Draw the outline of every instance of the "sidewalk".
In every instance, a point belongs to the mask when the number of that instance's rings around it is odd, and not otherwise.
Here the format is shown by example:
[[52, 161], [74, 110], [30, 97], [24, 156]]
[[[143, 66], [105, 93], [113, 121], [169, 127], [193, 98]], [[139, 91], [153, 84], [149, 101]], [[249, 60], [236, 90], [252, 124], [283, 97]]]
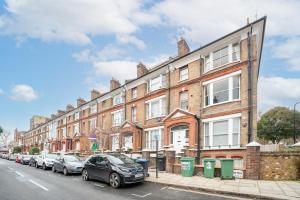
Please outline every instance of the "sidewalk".
[[262, 199], [296, 199], [300, 200], [300, 182], [292, 181], [274, 181], [252, 180], [245, 179], [227, 180], [221, 180], [218, 178], [210, 179], [198, 176], [188, 177], [183, 177], [179, 175], [169, 173], [161, 172], [158, 173], [159, 178], [155, 178], [155, 171], [149, 171], [150, 177], [147, 178], [146, 181], [151, 182], [165, 184], [170, 186], [183, 188], [188, 189], [219, 193], [223, 194], [236, 195], [253, 198]]

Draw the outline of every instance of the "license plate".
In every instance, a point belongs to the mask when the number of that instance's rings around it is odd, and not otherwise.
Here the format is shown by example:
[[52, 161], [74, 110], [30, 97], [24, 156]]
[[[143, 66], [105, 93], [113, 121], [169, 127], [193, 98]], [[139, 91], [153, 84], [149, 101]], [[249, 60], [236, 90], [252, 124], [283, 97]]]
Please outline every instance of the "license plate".
[[137, 174], [136, 173], [135, 178], [140, 178], [144, 176], [143, 174]]

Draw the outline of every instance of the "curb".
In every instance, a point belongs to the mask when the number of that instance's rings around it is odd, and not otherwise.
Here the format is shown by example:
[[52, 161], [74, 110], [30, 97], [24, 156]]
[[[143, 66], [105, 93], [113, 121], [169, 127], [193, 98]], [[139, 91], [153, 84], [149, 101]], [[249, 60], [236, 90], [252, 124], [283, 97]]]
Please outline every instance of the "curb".
[[221, 194], [234, 196], [239, 197], [243, 197], [255, 199], [272, 200], [282, 200], [282, 198], [270, 197], [271, 196], [259, 195], [252, 194], [233, 192], [229, 191], [225, 191], [213, 189], [205, 188], [190, 186], [186, 186], [169, 183], [158, 182], [146, 179], [145, 181], [148, 182], [161, 184], [163, 185], [175, 187], [188, 190], [199, 191], [210, 193]]

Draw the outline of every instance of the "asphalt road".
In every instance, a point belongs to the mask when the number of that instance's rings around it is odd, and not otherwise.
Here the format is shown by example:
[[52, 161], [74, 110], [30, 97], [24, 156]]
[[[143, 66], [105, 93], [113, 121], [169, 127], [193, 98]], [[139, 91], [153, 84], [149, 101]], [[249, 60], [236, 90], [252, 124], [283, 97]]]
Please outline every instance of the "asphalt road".
[[115, 200], [140, 199], [151, 200], [165, 200], [169, 199], [176, 200], [185, 200], [190, 199], [205, 200], [236, 199], [238, 198], [212, 194], [189, 191], [182, 190], [177, 188], [173, 188], [158, 184], [145, 182], [140, 184], [129, 185], [115, 190], [104, 183], [96, 181], [91, 181], [85, 182], [81, 180], [81, 176], [75, 175], [65, 176], [59, 173], [54, 173], [50, 170], [45, 171], [41, 169], [37, 169], [33, 167], [26, 166], [10, 161], [0, 159], [0, 200], [54, 200], [90, 200], [94, 199]]

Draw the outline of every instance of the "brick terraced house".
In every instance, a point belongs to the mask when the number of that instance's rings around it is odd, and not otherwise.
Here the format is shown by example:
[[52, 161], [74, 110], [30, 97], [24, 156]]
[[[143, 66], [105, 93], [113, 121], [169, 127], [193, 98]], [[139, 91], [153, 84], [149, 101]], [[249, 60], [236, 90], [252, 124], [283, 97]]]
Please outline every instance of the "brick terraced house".
[[23, 137], [23, 151], [27, 152], [30, 147], [38, 146], [51, 152], [77, 152], [83, 154], [90, 154], [92, 144], [96, 142], [98, 151], [128, 151], [148, 158], [154, 156], [157, 140], [161, 151], [175, 150], [177, 157], [187, 155], [202, 159], [206, 157], [223, 158], [235, 158], [235, 167], [243, 167], [247, 144], [256, 139], [257, 113], [257, 84], [264, 37], [266, 18], [264, 17], [191, 52], [185, 40], [181, 38], [178, 42], [178, 55], [156, 66], [148, 68], [142, 63], [137, 65], [137, 77], [122, 84], [113, 78], [110, 82], [110, 92], [102, 93], [95, 90], [91, 91], [91, 98], [88, 102], [81, 98], [77, 98], [77, 106], [68, 105], [65, 111], [59, 111], [44, 123], [26, 132]]

